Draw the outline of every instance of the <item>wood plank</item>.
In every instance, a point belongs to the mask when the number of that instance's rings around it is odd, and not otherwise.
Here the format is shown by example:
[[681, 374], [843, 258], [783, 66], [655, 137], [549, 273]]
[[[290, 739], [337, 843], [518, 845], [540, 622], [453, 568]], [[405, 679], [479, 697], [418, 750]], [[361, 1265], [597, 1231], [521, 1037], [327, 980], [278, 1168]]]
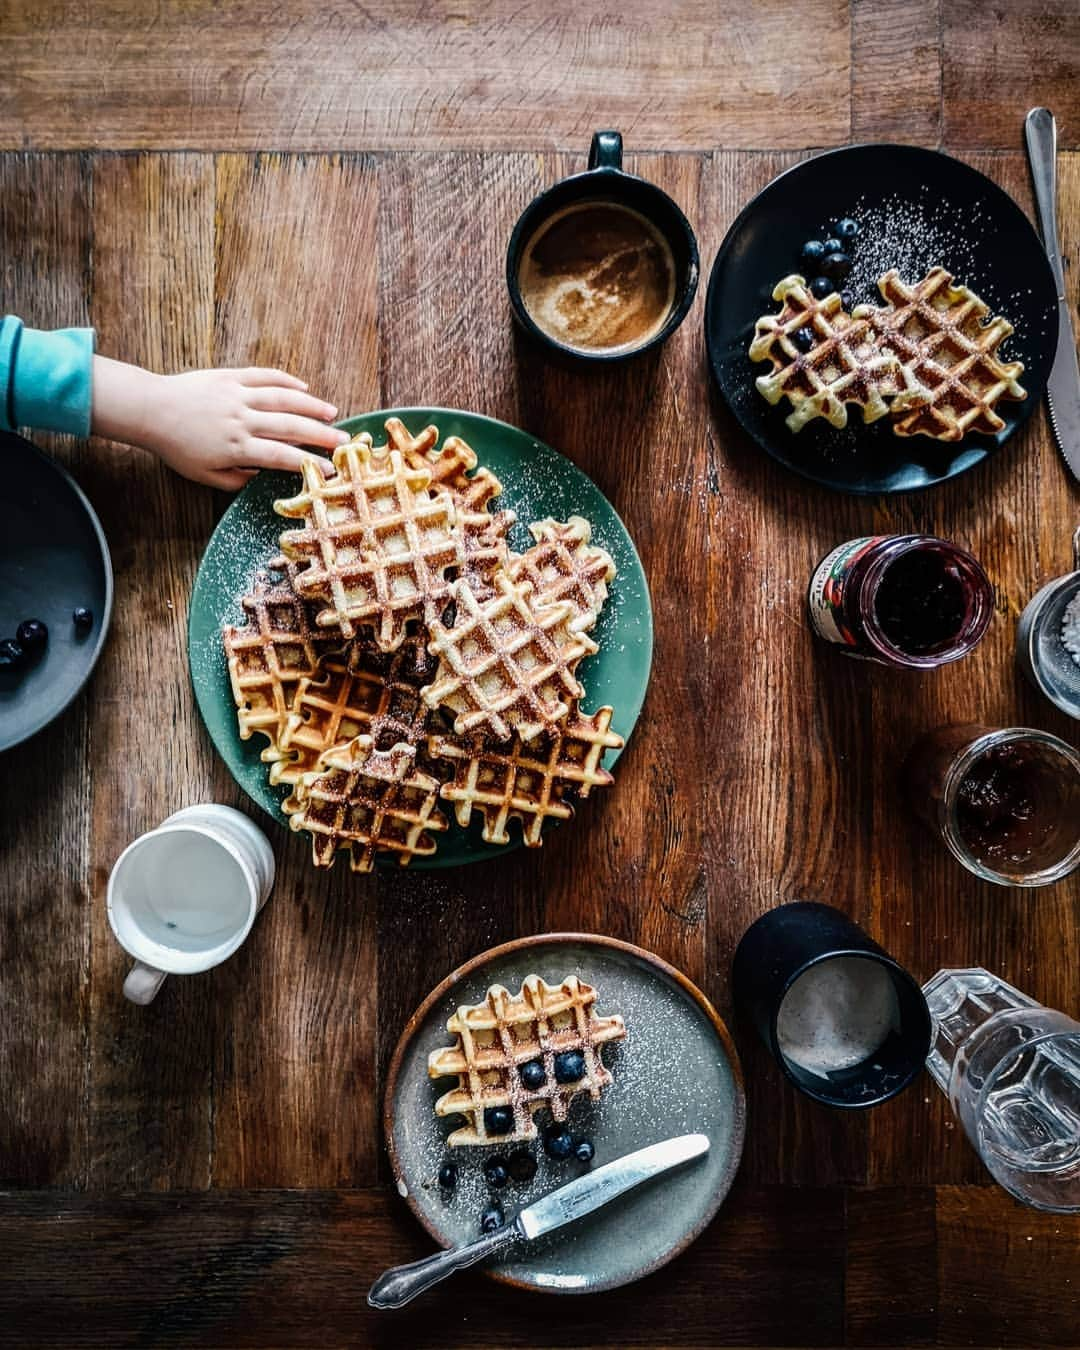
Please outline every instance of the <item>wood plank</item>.
[[[90, 776], [94, 765], [89, 708], [103, 686], [99, 674], [65, 714], [39, 735], [3, 756], [5, 826], [0, 832], [0, 947], [5, 972], [0, 980], [0, 1080], [7, 1085], [0, 1121], [0, 1180], [10, 1185], [85, 1185], [87, 1166], [88, 1096], [88, 1036]], [[91, 250], [91, 171], [86, 157], [19, 155], [0, 157], [0, 314], [15, 312], [32, 328], [84, 326], [89, 322], [89, 274]], [[71, 438], [32, 433], [35, 443], [56, 455], [81, 477], [82, 451]], [[9, 468], [4, 493], [18, 490]], [[90, 496], [98, 510], [105, 504], [91, 488]], [[5, 622], [22, 620], [4, 611]]]
[[[214, 1021], [207, 1008], [221, 982], [219, 974], [170, 981], [153, 1008], [134, 1007], [120, 991], [130, 961], [112, 935], [104, 907], [108, 874], [124, 846], [183, 805], [202, 800], [236, 801], [235, 791], [202, 732], [186, 670], [186, 605], [201, 547], [214, 523], [214, 494], [181, 478], [144, 451], [96, 440], [89, 475], [104, 506], [103, 521], [114, 556], [116, 623], [102, 666], [91, 731], [99, 768], [93, 779], [91, 1027], [91, 1188], [206, 1186], [210, 1171]], [[211, 358], [214, 203], [212, 160], [206, 155], [96, 158], [93, 316], [101, 353], [161, 372], [208, 366]], [[136, 709], [157, 710], [149, 724], [170, 753], [148, 751], [136, 793], [129, 772], [135, 761], [106, 748], [131, 745]]]
[[579, 148], [597, 126], [615, 124], [641, 148], [711, 148], [714, 144], [794, 146], [841, 143], [849, 131], [849, 23], [844, 0], [806, 0], [795, 9], [781, 0], [760, 0], [750, 23], [740, 10], [696, 0], [633, 0], [616, 8], [594, 1], [539, 13], [505, 0], [483, 6], [413, 0], [376, 0], [364, 6], [296, 0], [274, 21], [252, 0], [222, 8], [204, 1], [147, 8], [120, 2], [87, 8], [70, 0], [51, 4], [47, 24], [33, 0], [10, 0], [0, 32], [0, 64], [8, 75], [0, 95], [0, 146], [289, 150]]
[[[1014, 667], [1015, 624], [1027, 600], [1046, 581], [1071, 567], [1070, 537], [1076, 524], [1077, 487], [1067, 477], [1042, 409], [1013, 441], [983, 467], [926, 495], [891, 499], [880, 517], [888, 530], [936, 532], [970, 547], [984, 564], [995, 587], [997, 611], [986, 639], [972, 656], [921, 679], [882, 669], [865, 682], [873, 691], [873, 856], [874, 936], [923, 982], [942, 967], [982, 965], [1054, 1006], [1075, 1007], [1080, 951], [1080, 926], [1074, 921], [1080, 885], [1075, 878], [1039, 892], [1037, 904], [1029, 894], [980, 882], [954, 861], [942, 845], [914, 819], [900, 785], [901, 765], [912, 744], [928, 730], [951, 721], [980, 720], [991, 726], [1027, 725], [1045, 728], [1076, 744], [1076, 725], [1033, 690]], [[889, 1184], [982, 1181], [979, 1163], [952, 1119], [943, 1096], [928, 1077], [871, 1117], [871, 1180]], [[1031, 201], [1023, 155], [975, 155], [971, 161], [1028, 207]], [[1080, 204], [1076, 155], [1063, 158], [1064, 219]], [[1069, 279], [1075, 298], [1080, 280], [1074, 269]]]
[[[839, 660], [812, 639], [804, 613], [804, 592], [814, 565], [834, 544], [863, 532], [865, 505], [805, 483], [776, 465], [747, 438], [718, 397], [713, 397], [711, 436], [716, 491], [711, 495], [714, 600], [718, 613], [711, 697], [705, 716], [712, 721], [709, 759], [715, 779], [709, 802], [709, 841], [719, 868], [710, 903], [710, 966], [721, 972], [720, 991], [725, 1007], [731, 959], [744, 929], [763, 912], [787, 900], [814, 899], [837, 905], [862, 922], [869, 917], [869, 899], [859, 879], [868, 874], [874, 843], [865, 811], [871, 769], [863, 749], [871, 737], [870, 692], [861, 667]], [[809, 1101], [788, 1085], [751, 1029], [738, 1028], [747, 1075], [749, 1120], [770, 1122], [747, 1136], [746, 1176], [758, 1183], [824, 1184], [864, 1178], [866, 1121], [856, 1113], [834, 1113]], [[795, 157], [724, 153], [714, 158], [702, 231], [703, 256], [711, 258], [739, 209]]]
[[1080, 1229], [1074, 1216], [1042, 1213], [1020, 1205], [996, 1186], [974, 1187], [940, 1187], [937, 1192], [939, 1323], [938, 1343], [943, 1346], [978, 1345], [1055, 1347], [1080, 1345], [1080, 1324], [1077, 1319], [1077, 1288], [1080, 1277]]
[[1031, 106], [1048, 105], [1057, 117], [1060, 147], [1080, 148], [1080, 82], [1076, 79], [1080, 61], [1080, 16], [1073, 0], [1012, 0], [1006, 5], [987, 6], [978, 0], [949, 0], [943, 6], [943, 131], [946, 143], [955, 147], [990, 147], [1014, 150], [1022, 146], [1022, 120]]
[[0, 1267], [0, 1340], [37, 1346], [226, 1345], [237, 1349], [329, 1345], [436, 1347], [476, 1347], [478, 1333], [485, 1344], [507, 1347], [607, 1345], [734, 1346], [791, 1344], [793, 1327], [800, 1345], [835, 1345], [841, 1342], [843, 1215], [840, 1195], [806, 1189], [790, 1193], [736, 1188], [720, 1216], [688, 1251], [634, 1288], [585, 1298], [529, 1297], [470, 1272], [436, 1288], [415, 1304], [397, 1313], [374, 1313], [364, 1302], [368, 1285], [387, 1265], [425, 1255], [431, 1246], [397, 1201], [378, 1191], [279, 1191], [97, 1197], [35, 1193], [0, 1196], [0, 1215], [11, 1252]]
[[[643, 549], [657, 623], [657, 668], [678, 664], [678, 597], [703, 579], [711, 557], [703, 537], [704, 489], [653, 497], [634, 490], [636, 467], [626, 450], [660, 443], [680, 445], [679, 471], [705, 483], [707, 446], [700, 403], [688, 428], [679, 424], [679, 407], [690, 408], [693, 394], [679, 373], [701, 352], [698, 324], [688, 321], [661, 366], [652, 361], [643, 380], [642, 362], [600, 375], [561, 370], [514, 337], [503, 282], [504, 249], [515, 218], [541, 186], [584, 166], [576, 157], [427, 155], [383, 162], [381, 199], [387, 204], [380, 234], [385, 405], [420, 402], [464, 407], [515, 422], [568, 455], [609, 495]], [[618, 766], [615, 790], [582, 808], [575, 825], [550, 835], [541, 854], [525, 853], [451, 874], [396, 876], [383, 880], [380, 910], [385, 1065], [404, 1020], [432, 986], [459, 962], [497, 941], [543, 929], [597, 931], [642, 943], [702, 980], [704, 963], [705, 861], [702, 815], [696, 804], [695, 774], [704, 763], [706, 743], [680, 749], [675, 731], [688, 698], [699, 707], [706, 697], [707, 668], [697, 663], [674, 686], [654, 688], [639, 727]], [[662, 184], [694, 215], [698, 206], [699, 164], [686, 157], [638, 156], [631, 166]], [[457, 202], [475, 203], [468, 230], [462, 230]], [[595, 414], [599, 397], [618, 414], [600, 421]], [[674, 524], [690, 506], [689, 528], [680, 540]], [[417, 931], [432, 933], [433, 941], [416, 943]], [[658, 388], [672, 391], [672, 401], [654, 396]]]
[[845, 1274], [845, 1344], [861, 1346], [934, 1345], [936, 1338], [938, 1293], [936, 1252], [935, 1195], [931, 1188], [902, 1187], [877, 1189], [857, 1188], [846, 1192], [847, 1256]]
[[[215, 1186], [344, 1185], [373, 1181], [378, 1140], [376, 1095], [372, 1092], [377, 1008], [374, 885], [340, 863], [327, 874], [312, 869], [309, 842], [280, 825], [270, 827], [279, 869], [274, 898], [259, 923], [259, 935], [226, 966], [216, 1034], [214, 1182]], [[299, 374], [343, 410], [372, 407], [378, 400], [376, 211], [377, 187], [372, 161], [356, 156], [305, 157], [223, 156], [217, 166], [216, 364], [280, 366]]]
[[877, 140], [933, 145], [940, 142], [942, 72], [940, 34], [942, 0], [852, 0], [852, 141]]

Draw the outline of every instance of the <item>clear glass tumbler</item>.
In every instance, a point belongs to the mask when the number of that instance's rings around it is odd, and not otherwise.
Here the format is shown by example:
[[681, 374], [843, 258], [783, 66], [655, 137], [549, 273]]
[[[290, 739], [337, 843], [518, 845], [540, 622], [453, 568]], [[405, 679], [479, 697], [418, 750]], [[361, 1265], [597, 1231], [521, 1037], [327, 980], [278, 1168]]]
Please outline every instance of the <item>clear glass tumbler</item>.
[[1020, 1201], [1035, 1208], [1055, 1212], [1080, 1212], [1080, 1022], [1042, 1005], [984, 969], [940, 970], [922, 989], [934, 1021], [934, 1037], [927, 1066], [987, 1169], [998, 1183]]

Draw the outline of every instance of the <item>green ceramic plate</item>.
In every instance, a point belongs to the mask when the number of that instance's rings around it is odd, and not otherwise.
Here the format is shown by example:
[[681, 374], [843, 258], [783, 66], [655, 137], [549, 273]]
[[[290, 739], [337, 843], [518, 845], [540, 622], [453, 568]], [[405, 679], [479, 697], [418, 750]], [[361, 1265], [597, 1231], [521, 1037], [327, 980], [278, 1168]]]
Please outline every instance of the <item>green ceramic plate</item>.
[[[451, 1043], [445, 1021], [461, 1005], [481, 1002], [488, 987], [496, 982], [515, 992], [530, 973], [556, 985], [572, 973], [598, 990], [597, 1013], [623, 1016], [627, 1038], [604, 1049], [603, 1058], [614, 1079], [597, 1103], [579, 1097], [570, 1105], [569, 1127], [593, 1140], [597, 1166], [644, 1146], [686, 1133], [703, 1132], [711, 1141], [708, 1155], [537, 1241], [518, 1245], [485, 1273], [520, 1287], [562, 1294], [590, 1293], [621, 1286], [651, 1273], [684, 1250], [714, 1217], [732, 1184], [741, 1157], [745, 1128], [745, 1101], [740, 1061], [726, 1027], [703, 994], [682, 973], [641, 948], [598, 935], [548, 934], [514, 941], [479, 955], [453, 972], [430, 994], [405, 1027], [389, 1068], [384, 1109], [384, 1129], [397, 1190], [438, 1245], [449, 1248], [477, 1237], [479, 1216], [493, 1195], [482, 1173], [484, 1159], [510, 1150], [496, 1146], [454, 1149], [460, 1172], [453, 1192], [441, 1191], [436, 1180], [454, 1122], [434, 1115], [435, 1100], [454, 1086], [454, 1079], [431, 1080], [427, 1071], [429, 1053]], [[511, 1184], [497, 1195], [509, 1221], [523, 1208], [586, 1171], [579, 1163], [550, 1161], [538, 1140], [530, 1147], [540, 1166], [531, 1182]], [[542, 1110], [536, 1122], [541, 1130], [551, 1118]]]
[[[347, 419], [340, 424], [353, 435], [366, 430], [379, 442], [386, 418], [396, 414], [412, 430], [435, 422], [443, 436], [457, 434], [469, 442], [480, 460], [503, 482], [504, 494], [497, 503], [518, 513], [510, 544], [520, 551], [532, 542], [526, 526], [549, 515], [561, 521], [576, 513], [592, 522], [593, 542], [610, 552], [618, 571], [593, 636], [601, 650], [583, 661], [578, 672], [586, 693], [582, 704], [587, 712], [609, 703], [614, 708], [613, 729], [627, 740], [637, 720], [648, 684], [652, 653], [652, 617], [646, 578], [629, 534], [609, 502], [584, 474], [560, 454], [515, 427], [475, 414], [442, 409], [416, 408], [381, 411]], [[260, 753], [266, 744], [262, 737], [240, 740], [220, 634], [223, 624], [242, 621], [240, 598], [248, 589], [252, 574], [275, 554], [284, 522], [272, 509], [273, 500], [296, 493], [295, 475], [263, 472], [240, 493], [222, 517], [205, 551], [193, 588], [189, 617], [189, 667], [199, 708], [213, 742], [240, 786], [254, 801], [278, 819], [286, 788], [271, 788]], [[462, 831], [451, 819], [450, 831], [437, 837], [438, 851], [432, 858], [414, 860], [412, 868], [441, 868], [490, 858], [519, 845], [493, 846], [482, 842], [478, 820]], [[618, 755], [609, 751], [605, 762], [609, 768]]]

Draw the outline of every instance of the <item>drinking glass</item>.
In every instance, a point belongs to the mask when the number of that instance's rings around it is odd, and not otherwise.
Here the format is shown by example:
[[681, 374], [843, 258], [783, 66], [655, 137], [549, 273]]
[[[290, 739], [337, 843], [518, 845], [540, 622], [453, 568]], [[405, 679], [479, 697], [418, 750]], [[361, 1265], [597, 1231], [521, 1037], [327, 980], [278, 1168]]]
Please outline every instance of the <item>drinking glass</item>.
[[984, 969], [941, 970], [922, 988], [934, 1022], [934, 1038], [927, 1066], [987, 1169], [998, 1183], [1020, 1201], [1035, 1208], [1055, 1212], [1080, 1212], [1080, 1022], [1046, 1007]]

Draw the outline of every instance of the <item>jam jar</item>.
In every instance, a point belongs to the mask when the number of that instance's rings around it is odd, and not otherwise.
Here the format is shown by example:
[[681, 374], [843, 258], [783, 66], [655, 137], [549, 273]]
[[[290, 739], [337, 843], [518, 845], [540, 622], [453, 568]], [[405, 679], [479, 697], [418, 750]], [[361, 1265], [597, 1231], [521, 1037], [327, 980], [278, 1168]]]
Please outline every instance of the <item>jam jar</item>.
[[915, 814], [941, 837], [957, 859], [978, 877], [1003, 885], [1032, 887], [1056, 882], [1080, 865], [1080, 753], [1052, 734], [1024, 727], [996, 729], [979, 724], [958, 724], [939, 727], [914, 745], [903, 771], [911, 804]]
[[808, 596], [810, 621], [818, 636], [841, 646], [848, 654], [895, 667], [930, 669], [965, 656], [984, 636], [993, 611], [993, 589], [982, 567], [970, 553], [947, 541], [932, 536], [911, 534], [862, 537], [842, 544], [821, 560], [811, 579]]

